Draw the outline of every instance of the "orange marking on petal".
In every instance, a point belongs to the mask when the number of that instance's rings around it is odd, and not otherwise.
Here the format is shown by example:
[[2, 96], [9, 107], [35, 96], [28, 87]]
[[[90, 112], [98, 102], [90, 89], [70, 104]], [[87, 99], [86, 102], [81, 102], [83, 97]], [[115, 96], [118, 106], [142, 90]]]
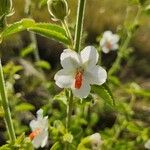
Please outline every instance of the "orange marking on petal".
[[83, 72], [81, 71], [77, 71], [76, 75], [75, 76], [75, 87], [76, 89], [80, 89], [81, 85], [82, 87], [83, 76]]
[[30, 133], [29, 137], [32, 141], [41, 131], [42, 130], [38, 128], [36, 129], [32, 132]]
[[112, 44], [109, 42], [107, 42], [106, 45], [107, 48], [110, 49], [112, 48]]

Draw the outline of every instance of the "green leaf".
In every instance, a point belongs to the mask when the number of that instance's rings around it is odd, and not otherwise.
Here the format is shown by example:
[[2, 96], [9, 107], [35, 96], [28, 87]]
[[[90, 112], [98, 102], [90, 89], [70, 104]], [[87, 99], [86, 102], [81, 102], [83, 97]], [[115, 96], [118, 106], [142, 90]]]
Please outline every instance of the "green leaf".
[[36, 109], [35, 108], [32, 104], [26, 103], [22, 103], [20, 104], [15, 107], [16, 112], [17, 111], [28, 111]]
[[150, 15], [150, 5], [149, 5], [144, 9], [146, 10], [144, 10], [147, 15]]
[[23, 19], [20, 21], [7, 26], [3, 31], [0, 36], [0, 40], [1, 38], [2, 40], [16, 33], [26, 30], [34, 32], [40, 35], [44, 36], [48, 38], [52, 38], [66, 44], [69, 44], [70, 42], [68, 38], [67, 37], [65, 30], [61, 27], [60, 26], [48, 23], [37, 23], [32, 19]]
[[51, 147], [51, 149], [49, 150], [62, 150], [63, 145], [61, 143], [57, 142]]
[[115, 101], [112, 93], [107, 84], [106, 83], [100, 86], [96, 85], [92, 86], [92, 91], [95, 93], [105, 101], [106, 103], [107, 104], [111, 106], [114, 106], [115, 105]]
[[32, 43], [26, 47], [20, 51], [22, 52], [20, 53], [21, 57], [25, 57], [33, 52], [35, 48], [35, 45], [36, 44]]
[[48, 38], [52, 38], [66, 44], [69, 44], [69, 41], [66, 35], [64, 30], [62, 29], [64, 28], [59, 27], [59, 26], [46, 23], [39, 23], [37, 24], [36, 22], [36, 25], [27, 29], [30, 31], [32, 31], [40, 35]]
[[56, 100], [60, 101], [64, 104], [67, 105], [67, 99], [66, 94], [64, 89], [62, 92], [61, 92], [57, 95], [55, 95], [54, 100]]
[[0, 117], [3, 117], [4, 115], [4, 111], [1, 105], [0, 108]]
[[2, 39], [12, 35], [19, 32], [26, 30], [26, 29], [35, 25], [35, 21], [31, 19], [23, 19], [20, 21], [7, 26], [2, 33], [1, 36]]
[[52, 67], [50, 65], [47, 61], [41, 60], [39, 62], [38, 60], [35, 64], [36, 66], [44, 69], [48, 70]]

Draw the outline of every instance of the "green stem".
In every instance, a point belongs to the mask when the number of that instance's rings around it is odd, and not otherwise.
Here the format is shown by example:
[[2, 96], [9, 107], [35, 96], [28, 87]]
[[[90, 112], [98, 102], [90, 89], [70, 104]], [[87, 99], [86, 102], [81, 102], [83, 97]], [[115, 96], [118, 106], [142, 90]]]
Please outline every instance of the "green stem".
[[33, 50], [35, 61], [37, 61], [35, 62], [40, 61], [40, 57], [38, 48], [37, 41], [36, 37], [34, 33], [30, 32], [29, 35], [30, 33], [30, 37], [31, 41], [34, 45], [34, 52]]
[[67, 112], [66, 124], [66, 128], [69, 132], [69, 126], [70, 128], [69, 124], [70, 126], [72, 112], [73, 102], [73, 95], [71, 89], [69, 92], [68, 99]]
[[[127, 36], [124, 42], [120, 48], [119, 52], [118, 53], [117, 59], [116, 60], [112, 66], [108, 73], [109, 75], [110, 76], [118, 71], [120, 67], [121, 62], [124, 56], [124, 51], [127, 49], [131, 39], [133, 35], [133, 31], [128, 31]], [[137, 14], [132, 24], [133, 29], [136, 24], [138, 20], [141, 13], [141, 8], [139, 5]]]
[[126, 50], [128, 46], [132, 36], [130, 35], [132, 34], [129, 34], [124, 42], [122, 47], [121, 47], [119, 52], [118, 53], [117, 59], [116, 60], [111, 68], [108, 73], [109, 75], [110, 76], [119, 70], [120, 66], [123, 56], [124, 49], [125, 50]]
[[3, 73], [1, 62], [1, 59], [0, 61], [0, 90], [1, 96], [2, 100], [1, 98], [2, 105], [4, 112], [4, 117], [7, 129], [9, 134], [10, 140], [11, 143], [15, 143], [16, 138], [13, 125], [12, 121], [11, 114], [9, 106], [6, 92]]
[[[30, 34], [29, 32], [31, 41], [34, 45], [34, 51], [33, 52], [35, 61], [38, 62], [36, 61], [40, 61], [40, 57], [38, 47], [37, 41], [36, 37], [34, 33], [30, 32]], [[32, 12], [31, 14], [32, 8], [32, 1], [30, 0], [26, 0], [25, 3], [25, 14], [27, 14], [28, 18], [31, 18], [32, 20]]]
[[71, 42], [71, 48], [73, 48], [73, 39], [70, 31], [67, 23], [65, 19], [64, 21], [61, 21], [62, 25], [65, 30], [67, 35]]
[[[71, 90], [68, 91], [66, 88], [66, 96], [68, 100], [67, 111], [66, 125], [67, 133], [69, 130], [71, 122], [71, 118], [73, 106], [73, 95]], [[68, 143], [65, 143], [65, 150], [69, 150], [69, 148], [68, 145], [69, 147]]]
[[80, 47], [82, 34], [83, 26], [84, 16], [85, 8], [86, 0], [79, 0], [78, 3], [77, 17], [77, 21], [75, 33], [75, 40], [74, 43], [75, 41], [74, 46], [75, 51], [80, 51]]

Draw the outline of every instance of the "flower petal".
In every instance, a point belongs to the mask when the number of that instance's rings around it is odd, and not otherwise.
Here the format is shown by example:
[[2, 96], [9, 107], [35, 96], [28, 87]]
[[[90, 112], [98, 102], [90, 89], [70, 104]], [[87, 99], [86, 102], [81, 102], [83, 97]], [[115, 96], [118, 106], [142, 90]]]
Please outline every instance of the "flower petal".
[[70, 70], [78, 68], [81, 62], [80, 60], [80, 56], [74, 51], [69, 49], [65, 49], [61, 55], [60, 58], [62, 67], [67, 70]]
[[93, 68], [94, 69], [88, 70], [86, 77], [87, 79], [85, 80], [88, 80], [90, 84], [102, 85], [106, 80], [107, 78], [107, 73], [105, 69], [97, 65]]
[[113, 34], [112, 37], [112, 43], [117, 43], [118, 42], [120, 38], [119, 39], [119, 35], [115, 34]]
[[109, 50], [106, 46], [103, 46], [102, 49], [102, 51], [106, 54], [110, 52], [110, 48]]
[[81, 87], [79, 88], [81, 89], [76, 89], [74, 86], [74, 84], [71, 89], [72, 89], [74, 96], [78, 97], [79, 98], [86, 98], [90, 93], [91, 88], [89, 83], [87, 83], [89, 82], [84, 79]]
[[96, 48], [92, 46], [88, 46], [84, 48], [81, 52], [81, 59], [83, 64], [85, 68], [93, 68], [91, 67], [95, 66], [98, 61], [99, 55], [96, 49], [94, 49]]
[[47, 144], [48, 136], [48, 130], [45, 130], [43, 131], [39, 134], [36, 136], [35, 137], [32, 141], [34, 147], [36, 148], [43, 147]]
[[43, 136], [43, 139], [41, 145], [42, 148], [47, 144], [48, 140], [48, 130], [44, 130], [46, 131], [43, 131], [41, 136]]
[[35, 137], [32, 141], [32, 143], [35, 148], [39, 148], [41, 145], [42, 141], [41, 134], [40, 134], [36, 136]]
[[105, 31], [103, 34], [103, 38], [108, 39], [110, 39], [112, 36], [112, 32], [110, 31]]
[[117, 44], [113, 44], [112, 46], [112, 50], [117, 50], [119, 47], [119, 45]]
[[54, 78], [56, 82], [56, 85], [60, 87], [61, 88], [70, 88], [72, 84], [74, 79], [73, 78], [74, 72], [66, 70], [67, 69], [63, 69], [61, 70], [56, 73]]

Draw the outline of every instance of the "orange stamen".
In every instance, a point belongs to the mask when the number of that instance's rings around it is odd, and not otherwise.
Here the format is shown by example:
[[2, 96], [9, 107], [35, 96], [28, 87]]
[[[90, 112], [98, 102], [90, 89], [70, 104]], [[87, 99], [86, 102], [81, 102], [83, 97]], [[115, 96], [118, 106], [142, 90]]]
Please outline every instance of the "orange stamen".
[[42, 130], [38, 128], [36, 129], [32, 132], [30, 133], [29, 137], [32, 141], [41, 131]]
[[81, 85], [82, 87], [83, 76], [83, 72], [81, 71], [77, 71], [76, 75], [75, 76], [75, 88], [80, 89]]

